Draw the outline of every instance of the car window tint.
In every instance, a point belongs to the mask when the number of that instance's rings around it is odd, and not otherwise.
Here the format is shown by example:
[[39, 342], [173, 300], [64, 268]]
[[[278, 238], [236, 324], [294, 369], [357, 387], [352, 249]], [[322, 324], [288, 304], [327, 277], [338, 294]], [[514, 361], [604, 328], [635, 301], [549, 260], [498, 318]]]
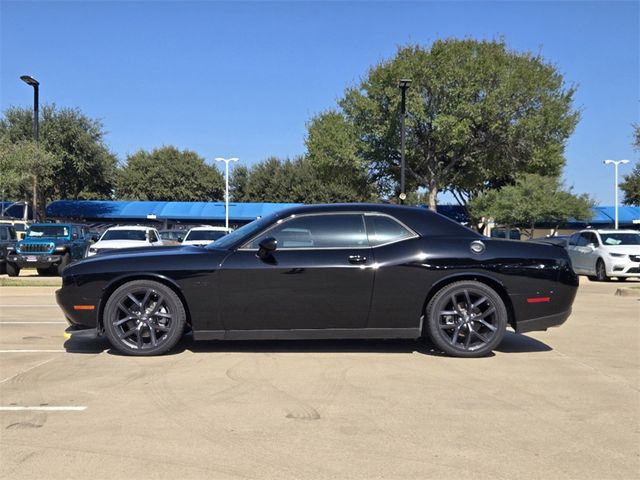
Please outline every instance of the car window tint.
[[568, 241], [568, 244], [572, 246], [575, 246], [577, 243], [579, 236], [579, 234], [574, 234], [572, 235], [571, 235]]
[[402, 240], [406, 238], [410, 238], [415, 235], [395, 220], [389, 217], [380, 215], [367, 215], [366, 217], [368, 232], [369, 245], [374, 246]]
[[244, 248], [257, 249], [263, 238], [274, 237], [278, 242], [278, 249], [338, 248], [354, 248], [368, 246], [363, 218], [361, 214], [341, 214], [337, 215], [313, 215], [296, 218], [283, 222], [275, 227], [268, 230], [247, 244]]
[[6, 228], [0, 228], [0, 240], [7, 240], [9, 239], [8, 234], [8, 229]]
[[151, 230], [149, 232], [149, 241], [150, 243], [154, 243], [158, 241], [157, 235], [156, 235], [155, 231]]
[[578, 246], [586, 246], [590, 243], [592, 243], [590, 237], [590, 232], [584, 232], [582, 233], [581, 233], [577, 243]]

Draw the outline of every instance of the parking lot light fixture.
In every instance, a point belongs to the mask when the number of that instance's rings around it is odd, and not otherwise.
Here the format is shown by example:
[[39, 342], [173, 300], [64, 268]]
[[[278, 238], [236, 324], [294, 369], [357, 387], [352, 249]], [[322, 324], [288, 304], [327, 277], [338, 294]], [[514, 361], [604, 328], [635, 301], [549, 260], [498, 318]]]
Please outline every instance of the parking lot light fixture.
[[[33, 87], [34, 91], [34, 101], [33, 134], [36, 147], [36, 156], [38, 156], [39, 140], [39, 82], [34, 78], [28, 75], [23, 75], [19, 78], [27, 84]], [[37, 220], [37, 176], [34, 170], [33, 175], [33, 203], [32, 207], [33, 211], [33, 218]], [[36, 157], [36, 162], [39, 160]]]
[[218, 157], [214, 160], [221, 161], [225, 162], [225, 226], [228, 230], [229, 224], [229, 163], [238, 161], [240, 159], [235, 157], [231, 158], [226, 158]]
[[401, 168], [400, 191], [400, 202], [403, 204], [406, 197], [405, 186], [405, 135], [406, 99], [406, 92], [411, 83], [411, 79], [401, 79], [398, 84], [398, 86], [401, 90]]
[[617, 231], [619, 225], [618, 218], [618, 192], [619, 188], [618, 181], [618, 171], [619, 165], [629, 164], [629, 160], [624, 159], [622, 160], [612, 160], [608, 159], [603, 161], [604, 165], [613, 164], [614, 166], [614, 210], [615, 214], [614, 227]]

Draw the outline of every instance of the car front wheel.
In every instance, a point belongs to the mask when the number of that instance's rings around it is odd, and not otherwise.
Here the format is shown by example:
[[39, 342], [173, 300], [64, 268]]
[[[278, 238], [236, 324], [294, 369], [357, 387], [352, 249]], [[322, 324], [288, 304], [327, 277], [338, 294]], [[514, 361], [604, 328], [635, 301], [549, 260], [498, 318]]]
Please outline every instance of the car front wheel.
[[19, 276], [20, 271], [20, 267], [16, 264], [11, 263], [7, 262], [6, 267], [6, 271], [7, 275], [11, 277], [15, 277]]
[[609, 277], [607, 276], [606, 269], [604, 262], [602, 259], [598, 259], [597, 263], [596, 264], [596, 280], [600, 282], [604, 282], [609, 280]]
[[186, 321], [186, 312], [181, 300], [173, 290], [165, 285], [154, 281], [146, 280], [137, 280], [126, 283], [115, 290], [106, 303], [103, 315], [103, 324], [106, 335], [113, 347], [126, 355], [147, 356], [164, 354], [174, 347], [183, 335]]
[[499, 345], [504, 335], [508, 321], [508, 316], [506, 308], [500, 296], [491, 288], [481, 282], [473, 281], [461, 281], [447, 285], [437, 292], [428, 304], [426, 312], [427, 332], [430, 339], [437, 347], [447, 354], [460, 357], [478, 357], [486, 355]]

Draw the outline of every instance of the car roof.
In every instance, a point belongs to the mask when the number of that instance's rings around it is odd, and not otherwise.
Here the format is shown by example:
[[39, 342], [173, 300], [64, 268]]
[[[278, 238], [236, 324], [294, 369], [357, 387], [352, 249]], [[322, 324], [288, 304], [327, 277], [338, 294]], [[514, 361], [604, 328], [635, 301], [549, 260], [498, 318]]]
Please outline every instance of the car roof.
[[108, 228], [107, 230], [140, 230], [145, 231], [150, 229], [154, 229], [154, 227], [141, 226], [137, 225], [133, 225], [131, 226], [117, 226]]
[[609, 234], [620, 233], [625, 233], [640, 234], [640, 232], [635, 230], [629, 229], [617, 229], [619, 230], [611, 229], [585, 229], [578, 233], [587, 232], [593, 232]]
[[199, 227], [194, 227], [189, 230], [190, 231], [227, 231], [231, 229], [225, 227], [211, 226], [201, 226]]

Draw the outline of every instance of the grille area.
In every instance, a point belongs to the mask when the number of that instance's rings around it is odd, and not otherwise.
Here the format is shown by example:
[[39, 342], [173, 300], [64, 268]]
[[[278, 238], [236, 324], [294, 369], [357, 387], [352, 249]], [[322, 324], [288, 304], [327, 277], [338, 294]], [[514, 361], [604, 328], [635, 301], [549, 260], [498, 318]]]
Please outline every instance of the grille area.
[[49, 243], [43, 243], [39, 244], [21, 244], [19, 247], [19, 253], [48, 253], [53, 250], [53, 244]]

